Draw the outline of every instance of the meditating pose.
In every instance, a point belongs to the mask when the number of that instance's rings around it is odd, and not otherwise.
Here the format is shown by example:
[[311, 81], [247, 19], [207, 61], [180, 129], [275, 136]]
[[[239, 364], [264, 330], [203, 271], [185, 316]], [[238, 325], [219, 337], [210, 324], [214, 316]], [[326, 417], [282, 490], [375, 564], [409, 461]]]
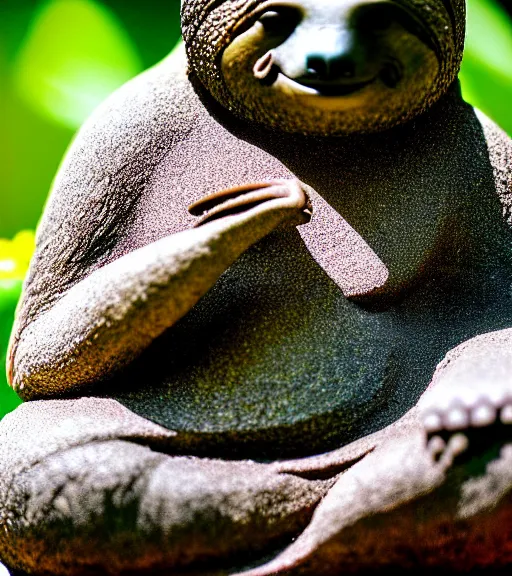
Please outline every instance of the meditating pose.
[[121, 574], [307, 574], [325, 576], [383, 568], [499, 568], [512, 564], [512, 142], [494, 124], [462, 100], [457, 77], [463, 50], [465, 11], [463, 0], [182, 0], [184, 47], [121, 88], [95, 112], [77, 136], [58, 174], [38, 232], [37, 244], [12, 336], [8, 369], [11, 385], [27, 401], [0, 423], [0, 559], [13, 570], [42, 575]]

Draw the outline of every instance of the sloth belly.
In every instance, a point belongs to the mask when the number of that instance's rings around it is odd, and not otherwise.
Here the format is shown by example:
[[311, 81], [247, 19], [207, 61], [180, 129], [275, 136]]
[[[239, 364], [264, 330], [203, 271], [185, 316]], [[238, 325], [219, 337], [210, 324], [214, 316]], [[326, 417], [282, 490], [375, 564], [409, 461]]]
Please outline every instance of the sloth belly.
[[[206, 296], [177, 324], [161, 337], [119, 377], [113, 396], [131, 410], [176, 432], [175, 445], [176, 452], [228, 457], [285, 457], [327, 450], [372, 431], [396, 419], [414, 404], [428, 383], [437, 363], [450, 347], [458, 343], [455, 332], [441, 329], [449, 324], [441, 313], [437, 324], [433, 311], [421, 296], [422, 306], [407, 319], [400, 307], [381, 312], [370, 312], [346, 299], [339, 288], [313, 259], [296, 231], [284, 234], [273, 234], [249, 250], [224, 274]], [[439, 300], [434, 297], [432, 307], [439, 306]]]

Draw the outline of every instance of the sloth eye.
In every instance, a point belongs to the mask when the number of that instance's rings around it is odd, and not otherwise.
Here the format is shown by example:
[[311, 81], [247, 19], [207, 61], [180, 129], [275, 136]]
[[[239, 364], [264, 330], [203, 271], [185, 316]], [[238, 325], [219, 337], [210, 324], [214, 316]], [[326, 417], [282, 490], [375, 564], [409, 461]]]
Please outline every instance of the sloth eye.
[[370, 4], [359, 9], [356, 14], [357, 26], [360, 31], [372, 33], [376, 33], [385, 32], [395, 23], [401, 26], [408, 32], [415, 36], [427, 45], [431, 50], [438, 51], [437, 43], [435, 38], [427, 25], [421, 21], [418, 17], [404, 6], [395, 4], [385, 3], [381, 4]]
[[388, 5], [382, 5], [377, 4], [373, 5], [367, 6], [360, 8], [357, 14], [357, 23], [360, 30], [370, 32], [378, 32], [385, 31], [392, 25], [393, 19], [392, 8]]
[[258, 18], [259, 22], [263, 25], [267, 34], [275, 36], [288, 36], [293, 32], [300, 20], [300, 15], [297, 10], [287, 7], [280, 7], [265, 12]]

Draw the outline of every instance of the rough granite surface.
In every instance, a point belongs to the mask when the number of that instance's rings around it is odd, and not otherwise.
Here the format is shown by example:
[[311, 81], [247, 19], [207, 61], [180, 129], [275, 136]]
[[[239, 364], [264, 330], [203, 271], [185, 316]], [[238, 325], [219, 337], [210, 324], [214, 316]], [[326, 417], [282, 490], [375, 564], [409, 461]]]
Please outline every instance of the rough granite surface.
[[[402, 124], [377, 133], [324, 137], [284, 133], [240, 117], [240, 110], [221, 100], [224, 88], [212, 56], [230, 39], [232, 20], [255, 2], [183, 2], [184, 29], [191, 69], [180, 51], [124, 86], [96, 111], [77, 136], [58, 175], [37, 236], [37, 248], [26, 283], [11, 346], [10, 372], [13, 386], [28, 401], [0, 422], [0, 560], [13, 569], [36, 575], [137, 574], [298, 574], [323, 575], [391, 569], [506, 570], [512, 563], [512, 288], [512, 143], [490, 120], [463, 102], [455, 76], [462, 53], [463, 1], [431, 2], [437, 11], [448, 5], [442, 25], [454, 31], [454, 53], [446, 53], [437, 89]], [[200, 227], [187, 208], [209, 194], [247, 184], [276, 182], [289, 192], [298, 179], [312, 207], [312, 219], [302, 226], [285, 226], [280, 211], [240, 227], [223, 228], [226, 217]], [[208, 53], [208, 21], [221, 22], [226, 18], [225, 33]], [[410, 0], [411, 9], [421, 11], [431, 3]], [[210, 63], [199, 71], [202, 57]]]

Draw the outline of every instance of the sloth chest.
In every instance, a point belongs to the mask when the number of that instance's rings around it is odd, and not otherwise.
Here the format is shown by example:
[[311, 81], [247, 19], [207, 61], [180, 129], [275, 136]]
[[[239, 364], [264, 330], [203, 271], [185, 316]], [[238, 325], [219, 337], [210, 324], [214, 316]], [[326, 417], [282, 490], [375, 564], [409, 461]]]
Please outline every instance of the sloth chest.
[[313, 257], [296, 230], [274, 233], [248, 251], [224, 274], [206, 296], [176, 325], [159, 338], [123, 376], [123, 390], [115, 397], [133, 411], [177, 432], [176, 451], [213, 455], [229, 451], [247, 456], [300, 454], [304, 448], [303, 437], [308, 436], [307, 451], [316, 451], [337, 446], [394, 420], [414, 405], [431, 378], [437, 364], [448, 350], [466, 338], [485, 329], [474, 325], [474, 317], [460, 298], [440, 294], [427, 287], [407, 302], [385, 311], [371, 312], [347, 300], [339, 287]]

